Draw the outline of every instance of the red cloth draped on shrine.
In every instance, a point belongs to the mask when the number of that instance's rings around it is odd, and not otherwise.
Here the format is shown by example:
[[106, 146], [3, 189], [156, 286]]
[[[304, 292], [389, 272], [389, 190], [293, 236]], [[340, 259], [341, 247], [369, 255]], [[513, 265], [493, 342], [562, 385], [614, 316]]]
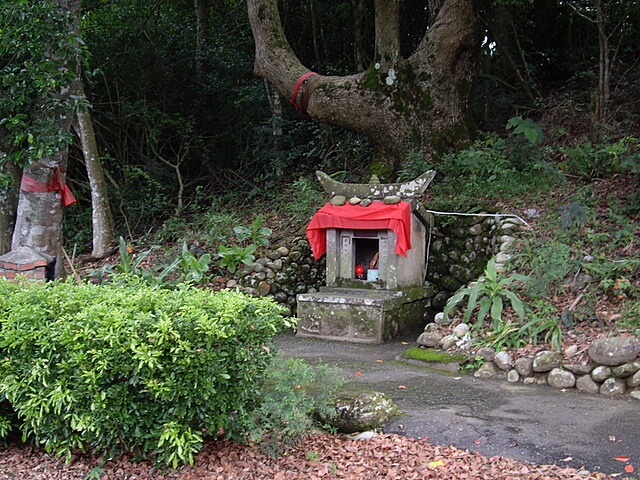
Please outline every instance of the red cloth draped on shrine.
[[395, 233], [397, 240], [395, 247], [396, 254], [406, 257], [407, 251], [411, 249], [411, 205], [407, 202], [391, 205], [379, 201], [375, 201], [366, 207], [347, 204], [343, 206], [333, 206], [329, 202], [316, 213], [307, 227], [306, 234], [311, 246], [315, 260], [319, 258], [326, 253], [326, 229], [330, 228], [343, 229], [390, 229]]

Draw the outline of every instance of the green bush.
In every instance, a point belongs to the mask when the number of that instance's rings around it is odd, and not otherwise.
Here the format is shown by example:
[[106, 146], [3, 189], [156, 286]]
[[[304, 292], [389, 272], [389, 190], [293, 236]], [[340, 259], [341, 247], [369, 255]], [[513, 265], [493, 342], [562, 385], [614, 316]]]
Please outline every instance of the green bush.
[[5, 396], [20, 419], [19, 427], [25, 439], [30, 438], [52, 452], [69, 457], [75, 448], [109, 456], [126, 451], [146, 456], [153, 455], [158, 463], [174, 466], [193, 461], [193, 454], [199, 450], [205, 437], [218, 435], [223, 429], [228, 435], [256, 406], [265, 369], [270, 363], [273, 351], [266, 346], [277, 332], [292, 325], [281, 314], [281, 307], [267, 299], [249, 297], [237, 292], [210, 293], [184, 284], [173, 290], [152, 287], [139, 278], [117, 274], [110, 284], [100, 285], [57, 282], [12, 284], [0, 279], [0, 318], [3, 336], [0, 340], [0, 399]]
[[297, 442], [303, 435], [307, 434], [316, 427], [327, 427], [320, 424], [319, 418], [332, 419], [336, 414], [335, 408], [336, 392], [345, 383], [338, 369], [322, 365], [313, 367], [298, 358], [282, 358], [275, 356], [272, 364], [267, 370], [260, 398], [260, 406], [253, 412], [244, 428], [247, 432], [248, 439], [259, 444], [262, 450], [271, 455], [283, 454], [286, 449]]

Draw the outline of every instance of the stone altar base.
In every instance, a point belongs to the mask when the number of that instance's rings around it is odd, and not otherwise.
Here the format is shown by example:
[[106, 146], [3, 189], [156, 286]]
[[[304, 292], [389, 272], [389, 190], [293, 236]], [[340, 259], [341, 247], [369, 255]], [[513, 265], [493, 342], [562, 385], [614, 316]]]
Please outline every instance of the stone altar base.
[[367, 343], [382, 343], [389, 340], [405, 327], [424, 324], [427, 318], [429, 303], [427, 288], [414, 287], [409, 289], [392, 291], [355, 288], [323, 288], [320, 292], [300, 294], [297, 297], [298, 337], [312, 337], [333, 340]]

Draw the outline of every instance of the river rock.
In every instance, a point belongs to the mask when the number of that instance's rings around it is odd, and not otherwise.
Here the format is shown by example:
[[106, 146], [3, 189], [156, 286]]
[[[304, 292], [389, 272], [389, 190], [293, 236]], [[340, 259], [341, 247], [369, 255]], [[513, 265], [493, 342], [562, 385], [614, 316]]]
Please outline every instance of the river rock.
[[640, 387], [640, 370], [633, 375], [627, 379], [627, 385], [631, 388], [635, 388]]
[[595, 366], [593, 365], [571, 364], [563, 364], [563, 368], [575, 374], [580, 376], [587, 375], [591, 373]]
[[346, 204], [347, 200], [345, 196], [341, 195], [337, 195], [333, 197], [330, 200], [331, 205], [336, 206], [342, 206]]
[[507, 371], [511, 370], [513, 366], [513, 361], [511, 355], [506, 351], [500, 351], [495, 354], [493, 361], [500, 370]]
[[392, 196], [387, 196], [383, 198], [383, 203], [384, 203], [388, 205], [398, 204], [401, 202], [401, 198], [399, 196], [395, 195], [390, 195]]
[[461, 338], [465, 336], [470, 330], [469, 325], [465, 323], [460, 323], [453, 328], [452, 334], [459, 338]]
[[612, 376], [616, 378], [626, 378], [630, 377], [634, 374], [640, 370], [640, 362], [636, 361], [628, 363], [612, 368]]
[[474, 377], [482, 379], [492, 378], [499, 374], [500, 372], [497, 366], [492, 362], [486, 362], [474, 373]]
[[640, 389], [637, 389], [630, 391], [629, 394], [630, 397], [636, 399], [636, 400], [640, 400]]
[[417, 342], [419, 345], [431, 348], [433, 347], [437, 347], [442, 339], [442, 335], [435, 332], [424, 332], [418, 337]]
[[549, 373], [547, 378], [547, 382], [550, 387], [559, 389], [572, 388], [575, 386], [576, 382], [575, 376], [572, 373], [561, 368], [553, 368]]
[[495, 350], [489, 347], [484, 346], [486, 347], [482, 347], [477, 350], [476, 355], [481, 357], [486, 361], [484, 362], [488, 362], [492, 361], [495, 355]]
[[589, 356], [595, 363], [610, 366], [618, 366], [635, 360], [640, 352], [640, 340], [634, 337], [610, 337], [608, 338], [601, 338], [594, 341], [590, 346], [588, 352]]
[[546, 350], [537, 353], [534, 358], [532, 367], [534, 372], [548, 372], [556, 368], [561, 366], [563, 362], [563, 356], [558, 352], [550, 351]]
[[258, 285], [257, 289], [260, 296], [265, 296], [270, 293], [271, 288], [271, 284], [265, 281], [261, 281]]
[[593, 380], [599, 383], [601, 383], [611, 376], [611, 370], [609, 367], [602, 365], [595, 367], [591, 373]]
[[516, 383], [520, 380], [520, 376], [517, 370], [513, 369], [508, 372], [507, 377], [507, 381], [511, 383]]
[[439, 327], [439, 325], [433, 322], [431, 322], [426, 325], [424, 329], [424, 332], [432, 332], [436, 331]]
[[521, 357], [516, 359], [514, 363], [514, 367], [522, 377], [529, 377], [533, 372], [533, 359], [529, 357]]
[[586, 393], [595, 394], [599, 393], [600, 385], [593, 380], [590, 375], [582, 375], [577, 378], [575, 386], [577, 390]]
[[568, 347], [563, 351], [563, 352], [565, 356], [570, 356], [575, 354], [578, 350], [578, 346], [576, 345], [572, 345]]
[[604, 381], [604, 383], [600, 386], [599, 393], [603, 395], [611, 396], [620, 395], [624, 393], [626, 389], [626, 382], [621, 379], [611, 377]]
[[439, 344], [443, 351], [444, 350], [448, 350], [454, 347], [457, 343], [459, 339], [456, 336], [452, 335], [447, 335], [440, 340]]

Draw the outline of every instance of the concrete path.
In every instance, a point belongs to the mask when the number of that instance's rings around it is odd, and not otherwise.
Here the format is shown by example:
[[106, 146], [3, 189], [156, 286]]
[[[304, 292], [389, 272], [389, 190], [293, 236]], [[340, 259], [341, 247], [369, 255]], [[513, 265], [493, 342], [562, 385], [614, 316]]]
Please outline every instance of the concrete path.
[[[322, 363], [340, 368], [350, 385], [385, 392], [405, 414], [385, 427], [385, 431], [415, 438], [427, 438], [430, 443], [454, 446], [491, 456], [498, 455], [540, 464], [554, 464], [620, 475], [627, 463], [635, 467], [636, 474], [623, 473], [620, 478], [639, 478], [640, 464], [640, 401], [626, 397], [614, 398], [557, 390], [546, 386], [511, 384], [503, 380], [479, 380], [470, 375], [452, 376], [437, 373], [427, 368], [396, 362], [395, 357], [414, 345], [419, 333], [411, 332], [383, 345], [357, 344], [296, 337], [292, 334], [281, 334], [276, 339], [276, 346], [283, 355], [303, 358], [310, 364]], [[619, 456], [630, 457], [626, 463], [614, 460]]]

